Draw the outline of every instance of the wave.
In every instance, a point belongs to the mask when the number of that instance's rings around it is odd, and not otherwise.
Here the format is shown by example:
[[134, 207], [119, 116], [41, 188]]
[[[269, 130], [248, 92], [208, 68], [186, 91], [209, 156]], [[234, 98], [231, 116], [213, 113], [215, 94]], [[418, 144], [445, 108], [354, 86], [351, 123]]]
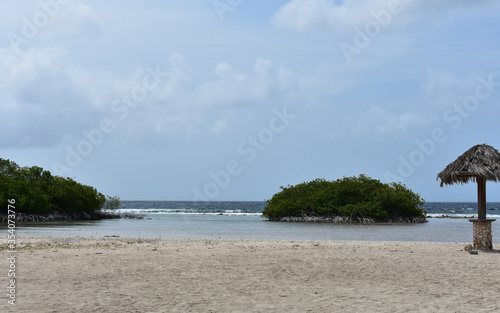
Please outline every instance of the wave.
[[[209, 215], [216, 216], [214, 215], [237, 216], [262, 216], [262, 213], [258, 212], [243, 212], [240, 210], [210, 211], [201, 211], [189, 209], [119, 209], [115, 212], [121, 214], [146, 215]], [[469, 214], [446, 212], [447, 213], [441, 212], [443, 213], [427, 213], [426, 215], [431, 218], [439, 218], [443, 217], [456, 218], [477, 218], [477, 214]], [[487, 218], [500, 219], [500, 214], [488, 214]]]
[[[477, 214], [472, 214], [454, 213], [447, 212], [445, 213], [427, 213], [426, 215], [429, 217], [438, 218], [436, 217], [441, 217], [460, 218], [477, 218]], [[487, 218], [496, 219], [500, 219], [500, 215], [496, 214], [487, 214]]]
[[[138, 215], [160, 216], [173, 215], [215, 215], [238, 216], [261, 216], [266, 204], [265, 202], [251, 201], [221, 201], [217, 202], [175, 201], [122, 201], [121, 207], [115, 213]], [[469, 202], [427, 202], [423, 207], [429, 217], [438, 217], [463, 218], [477, 217], [477, 203]], [[487, 218], [500, 219], [500, 202], [489, 202], [487, 205]]]
[[144, 215], [206, 215], [216, 215], [239, 216], [261, 216], [263, 213], [243, 212], [240, 210], [211, 211], [202, 211], [191, 209], [119, 209], [115, 211], [118, 213]]

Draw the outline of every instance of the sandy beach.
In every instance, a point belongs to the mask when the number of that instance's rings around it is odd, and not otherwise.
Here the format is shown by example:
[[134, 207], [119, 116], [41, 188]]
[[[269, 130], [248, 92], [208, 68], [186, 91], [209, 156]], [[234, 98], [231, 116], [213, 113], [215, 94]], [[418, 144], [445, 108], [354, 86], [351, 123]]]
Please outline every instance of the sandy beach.
[[[473, 312], [500, 312], [500, 255], [498, 251], [473, 255], [463, 251], [464, 243], [380, 242], [325, 241], [201, 240], [102, 238], [30, 238], [22, 237], [17, 239], [16, 268], [16, 306], [9, 305], [7, 293], [3, 292], [1, 312]], [[8, 285], [8, 257], [11, 253], [6, 247], [6, 238], [1, 238], [4, 287]]]

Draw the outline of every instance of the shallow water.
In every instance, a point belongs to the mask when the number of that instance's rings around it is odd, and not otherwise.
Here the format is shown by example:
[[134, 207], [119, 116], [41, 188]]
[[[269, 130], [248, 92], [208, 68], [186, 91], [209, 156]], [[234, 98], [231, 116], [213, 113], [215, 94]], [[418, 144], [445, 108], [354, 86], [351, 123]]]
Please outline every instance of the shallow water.
[[[93, 236], [98, 237], [109, 236], [153, 238], [223, 238], [256, 239], [310, 240], [416, 241], [433, 242], [472, 242], [472, 224], [466, 219], [444, 219], [430, 218], [427, 224], [385, 224], [367, 225], [271, 222], [261, 217], [261, 213], [265, 206], [265, 202], [202, 202], [180, 201], [123, 201], [119, 210], [120, 213], [143, 214], [145, 219], [119, 219], [95, 221], [67, 222], [50, 222], [34, 224], [16, 224], [16, 236]], [[476, 211], [477, 203], [454, 203], [436, 202], [424, 204], [424, 209], [432, 216], [448, 215], [455, 216], [472, 216]], [[500, 244], [500, 203], [488, 203], [488, 217], [499, 217], [499, 223], [493, 223], [493, 241]], [[0, 227], [0, 233], [7, 235], [6, 227]]]
[[[235, 215], [204, 215], [170, 214], [162, 217], [151, 215], [141, 219], [121, 219], [79, 222], [75, 223], [66, 222], [24, 225], [19, 224], [16, 229], [16, 236], [70, 236], [95, 237], [110, 236], [152, 238], [195, 238], [254, 239], [311, 240], [350, 240], [373, 241], [413, 241], [436, 242], [472, 242], [472, 224], [466, 219], [441, 219], [431, 218], [428, 223], [420, 224], [382, 224], [368, 225], [271, 222], [258, 216], [250, 215], [245, 216]], [[500, 243], [500, 224], [497, 228], [493, 222], [493, 243]]]

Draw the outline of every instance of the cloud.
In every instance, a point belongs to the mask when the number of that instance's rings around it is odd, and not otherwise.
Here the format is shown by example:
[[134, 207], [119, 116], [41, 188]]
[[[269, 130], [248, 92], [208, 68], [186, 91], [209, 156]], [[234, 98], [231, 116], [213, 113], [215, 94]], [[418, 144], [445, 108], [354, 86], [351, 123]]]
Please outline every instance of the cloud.
[[424, 99], [433, 109], [444, 110], [458, 103], [462, 103], [468, 96], [475, 96], [477, 92], [477, 88], [483, 84], [482, 82], [487, 81], [491, 73], [472, 73], [466, 76], [460, 76], [448, 70], [442, 70], [430, 67], [426, 67], [426, 74], [425, 79], [422, 83], [422, 88]]
[[459, 75], [449, 71], [426, 67], [425, 72], [425, 78], [421, 84], [421, 94], [411, 103], [407, 103], [404, 108], [388, 103], [383, 106], [374, 104], [360, 114], [348, 120], [348, 124], [353, 126], [353, 134], [360, 137], [377, 138], [395, 137], [417, 132], [431, 125], [444, 125], [451, 122], [449, 117], [445, 118], [445, 112], [451, 113], [458, 104], [466, 117], [476, 109], [467, 111], [463, 106], [467, 99], [475, 99], [479, 104], [483, 101], [487, 101], [491, 95], [490, 92], [498, 86], [498, 75], [490, 73], [472, 73], [468, 75]]
[[[195, 132], [198, 125], [207, 123], [207, 130], [213, 133], [219, 133], [229, 128], [229, 118], [207, 117], [207, 112], [221, 108], [237, 109], [252, 106], [269, 99], [290, 87], [294, 80], [292, 73], [281, 67], [275, 68], [270, 60], [258, 58], [252, 70], [245, 73], [237, 72], [227, 61], [216, 64], [214, 72], [216, 80], [191, 82], [191, 69], [182, 55], [173, 53], [168, 58], [166, 64], [146, 67], [138, 67], [130, 77], [122, 78], [110, 72], [91, 70], [75, 65], [66, 50], [49, 47], [40, 49], [14, 50], [5, 49], [1, 51], [0, 70], [4, 75], [0, 78], [0, 114], [8, 122], [0, 124], [0, 131], [7, 135], [0, 137], [0, 148], [12, 148], [49, 147], [64, 142], [80, 140], [83, 132], [97, 127], [103, 118], [110, 118], [115, 122], [117, 129], [127, 140], [138, 141], [148, 137], [154, 140], [164, 137], [187, 138]], [[151, 76], [154, 71], [159, 78], [158, 84]], [[143, 88], [145, 82], [153, 88], [147, 90]]]
[[286, 89], [293, 83], [293, 74], [289, 71], [282, 67], [273, 70], [272, 62], [262, 58], [258, 58], [255, 63], [253, 73], [237, 73], [229, 63], [221, 62], [215, 67], [215, 73], [218, 79], [200, 84], [196, 89], [194, 102], [200, 107], [241, 106], [252, 102], [264, 100], [270, 98], [274, 92]]
[[477, 78], [471, 76], [467, 78], [463, 78], [455, 75], [454, 72], [435, 69], [430, 67], [426, 67], [426, 76], [425, 81], [422, 82], [422, 87], [426, 100], [435, 107], [443, 109], [450, 106], [464, 98], [467, 93], [474, 92], [474, 89], [477, 84]]
[[[426, 0], [417, 1], [407, 0], [396, 1], [386, 0], [337, 1], [329, 0], [292, 0], [278, 9], [273, 16], [272, 19], [276, 26], [282, 28], [300, 32], [316, 29], [328, 29], [334, 31], [351, 31], [356, 27], [364, 27], [368, 22], [380, 19], [385, 19], [389, 24], [394, 20], [394, 16], [404, 13], [404, 19], [400, 18], [395, 24], [399, 25], [404, 24], [410, 24], [412, 21], [423, 18], [427, 18], [431, 15], [438, 14], [442, 18], [448, 14], [461, 11], [468, 12], [472, 9], [481, 8], [486, 8], [490, 5], [496, 5], [494, 1], [469, 1], [463, 0], [459, 1], [449, 0], [438, 1]], [[384, 17], [382, 12], [386, 12]]]
[[366, 138], [378, 138], [383, 141], [388, 138], [394, 138], [403, 136], [415, 130], [425, 127], [432, 121], [424, 112], [416, 112], [408, 111], [399, 113], [373, 105], [367, 110], [360, 114], [359, 117], [353, 118], [349, 122], [352, 126], [352, 131], [355, 136]]
[[[81, 137], [83, 131], [97, 127], [101, 119], [105, 117], [116, 118], [116, 113], [111, 112], [111, 105], [114, 100], [128, 94], [142, 82], [147, 72], [146, 68], [138, 68], [130, 78], [123, 79], [109, 72], [85, 69], [74, 64], [66, 51], [59, 48], [49, 47], [40, 49], [5, 49], [1, 50], [0, 70], [3, 74], [0, 78], [0, 114], [7, 122], [0, 124], [0, 131], [8, 135], [0, 137], [0, 148], [15, 148], [48, 147], [73, 138]], [[180, 83], [184, 78], [186, 70], [181, 56], [173, 54], [164, 70], [167, 78], [156, 88], [148, 101], [161, 102], [176, 92]]]
[[327, 28], [343, 28], [356, 22], [360, 17], [357, 12], [352, 10], [352, 6], [347, 2], [338, 5], [328, 0], [293, 0], [281, 7], [274, 15], [272, 19], [278, 27], [285, 28], [301, 32], [306, 30], [326, 27]]
[[228, 129], [228, 122], [227, 120], [219, 119], [221, 120], [217, 120], [211, 128], [210, 131], [215, 134], [218, 134]]
[[[37, 3], [9, 4], [8, 12], [12, 11], [15, 12], [14, 17], [9, 17], [10, 24], [9, 31], [6, 36], [10, 44], [18, 48], [25, 48], [38, 45], [42, 42], [44, 46], [48, 45], [48, 42], [63, 39], [67, 40], [71, 39], [95, 36], [101, 34], [102, 21], [94, 11], [85, 3], [78, 1], [40, 1]], [[18, 25], [14, 29], [12, 25]]]
[[[167, 82], [151, 95], [151, 103], [144, 103], [144, 112], [138, 111], [130, 121], [125, 121], [128, 132], [127, 138], [131, 140], [137, 140], [157, 141], [160, 137], [167, 138], [179, 137], [188, 138], [198, 131], [217, 135], [230, 130], [234, 127], [241, 127], [241, 122], [234, 122], [246, 114], [241, 112], [234, 114], [234, 111], [247, 110], [252, 110], [260, 104], [265, 103], [274, 98], [284, 96], [294, 86], [295, 78], [291, 72], [282, 67], [275, 68], [270, 60], [259, 58], [255, 61], [253, 69], [245, 72], [236, 71], [232, 65], [226, 62], [220, 62], [216, 64], [214, 70], [215, 80], [191, 82], [188, 74], [191, 70], [182, 57], [178, 55], [177, 62], [183, 66], [172, 66], [178, 68], [176, 80], [175, 88], [166, 87], [171, 83]], [[148, 123], [137, 123], [148, 118]], [[219, 111], [225, 115], [220, 117]]]
[[54, 27], [48, 28], [46, 33], [43, 34], [52, 37], [72, 37], [76, 36], [79, 37], [96, 36], [101, 34], [104, 23], [97, 13], [95, 13], [89, 5], [79, 1], [74, 1], [60, 8], [60, 12], [54, 17]]
[[106, 82], [105, 73], [94, 73], [93, 77], [88, 77], [86, 73], [73, 66], [67, 53], [63, 50], [56, 48], [46, 48], [42, 49], [18, 50], [3, 50], [0, 60], [0, 72], [4, 73], [0, 79], [0, 114], [7, 122], [0, 125], [2, 133], [10, 135], [0, 138], [0, 148], [23, 148], [35, 146], [50, 146], [60, 141], [68, 134], [67, 130], [76, 127], [83, 127], [93, 118], [98, 107], [103, 102], [99, 94], [94, 92], [93, 82], [101, 80]]

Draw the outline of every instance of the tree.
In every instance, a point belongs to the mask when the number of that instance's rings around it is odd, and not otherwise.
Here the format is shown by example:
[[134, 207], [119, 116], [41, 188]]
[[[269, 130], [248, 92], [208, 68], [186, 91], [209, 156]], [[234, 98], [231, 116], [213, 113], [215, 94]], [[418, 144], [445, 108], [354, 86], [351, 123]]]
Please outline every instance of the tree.
[[106, 201], [104, 207], [105, 210], [117, 210], [120, 206], [120, 198], [116, 196], [115, 197], [107, 196], [106, 197]]
[[[67, 214], [73, 214], [97, 212], [102, 210], [107, 202], [105, 196], [94, 188], [77, 182], [70, 178], [65, 178], [58, 176], [54, 176], [49, 172], [38, 166], [28, 167], [20, 167], [14, 162], [0, 158], [0, 205], [6, 207], [9, 199], [16, 199], [16, 210], [18, 213], [33, 214], [48, 214], [52, 212], [57, 212]], [[119, 198], [115, 197], [108, 197], [109, 201], [105, 208], [117, 208], [119, 205]]]
[[380, 222], [397, 220], [404, 221], [425, 221], [425, 211], [420, 207], [425, 203], [422, 198], [401, 184], [384, 184], [378, 180], [361, 175], [357, 177], [346, 177], [333, 181], [327, 181], [323, 179], [317, 179], [310, 182], [305, 182], [295, 186], [281, 187], [281, 191], [277, 193], [270, 199], [266, 200], [267, 204], [263, 212], [263, 216], [271, 220], [284, 220], [290, 217], [301, 217], [305, 220], [310, 220], [312, 216], [314, 221], [326, 220], [335, 217], [345, 217], [347, 221], [354, 221], [367, 219]]

